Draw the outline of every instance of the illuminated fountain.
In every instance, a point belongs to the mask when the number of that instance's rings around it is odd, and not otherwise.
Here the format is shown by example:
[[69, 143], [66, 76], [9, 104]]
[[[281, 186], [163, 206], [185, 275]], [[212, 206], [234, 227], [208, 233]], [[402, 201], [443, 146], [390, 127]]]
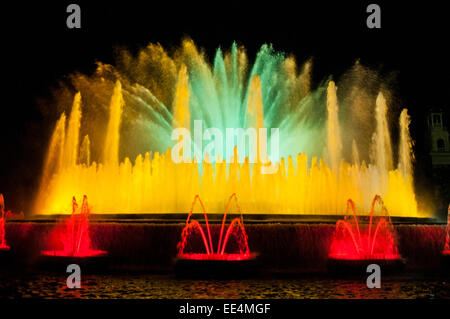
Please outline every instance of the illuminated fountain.
[[445, 255], [450, 255], [450, 206], [449, 204], [448, 211], [447, 221], [446, 234], [446, 238], [445, 247], [443, 253]]
[[42, 255], [47, 257], [60, 258], [66, 261], [70, 259], [78, 260], [87, 259], [94, 257], [99, 257], [104, 256], [108, 253], [106, 251], [98, 250], [92, 248], [89, 230], [89, 217], [90, 213], [86, 195], [84, 196], [80, 210], [74, 196], [72, 202], [72, 213], [70, 217], [66, 219], [64, 224], [57, 226], [51, 234], [49, 242], [53, 249], [42, 251]]
[[3, 195], [0, 192], [0, 251], [8, 251], [11, 249], [10, 248], [7, 244], [5, 237], [6, 236], [5, 231], [5, 225], [6, 217], [4, 199]]
[[[398, 162], [394, 164], [388, 118], [388, 91], [377, 85], [374, 93], [365, 68], [358, 64], [351, 70], [360, 82], [340, 85], [342, 96], [338, 99], [336, 84], [331, 80], [312, 91], [310, 76], [312, 65], [308, 60], [298, 73], [295, 60], [273, 50], [271, 46], [263, 45], [253, 65], [249, 65], [244, 48], [233, 44], [229, 53], [218, 49], [212, 66], [191, 40], [185, 40], [172, 57], [159, 45], [150, 44], [135, 57], [123, 51], [116, 66], [101, 64], [92, 76], [73, 74], [71, 85], [78, 90], [72, 102], [73, 92], [62, 89], [57, 98], [60, 108], [72, 104], [69, 116], [63, 113], [57, 122], [50, 141], [35, 209], [36, 214], [69, 214], [64, 198], [88, 194], [95, 214], [169, 214], [182, 212], [196, 194], [207, 199], [208, 212], [218, 214], [222, 211], [227, 194], [238, 193], [247, 214], [278, 214], [339, 215], [345, 213], [345, 199], [352, 198], [359, 203], [356, 214], [362, 214], [370, 209], [371, 200], [376, 193], [382, 195], [392, 216], [419, 217], [412, 176], [412, 143], [409, 133], [409, 119], [406, 109], [402, 111], [399, 122], [400, 140]], [[220, 142], [217, 136], [226, 136], [227, 128], [242, 129], [259, 129], [255, 137], [256, 159], [249, 145], [240, 143], [237, 136], [232, 136], [232, 141]], [[190, 133], [171, 140], [174, 130], [185, 128]], [[264, 174], [264, 168], [276, 168], [272, 174]], [[178, 163], [173, 154], [180, 155], [185, 161]], [[352, 120], [343, 123], [343, 118]]]
[[372, 202], [371, 209], [368, 220], [356, 215], [354, 202], [350, 199], [347, 202], [347, 213], [343, 220], [339, 220], [336, 224], [336, 229], [333, 236], [329, 252], [329, 266], [330, 271], [360, 268], [364, 271], [368, 264], [374, 264], [383, 265], [383, 268], [392, 267], [397, 267], [403, 264], [402, 258], [398, 251], [395, 232], [390, 216], [380, 196], [376, 195]]
[[444, 249], [442, 252], [443, 263], [446, 268], [450, 269], [450, 205], [449, 203], [447, 219], [446, 234], [445, 244]]
[[[222, 222], [217, 249], [216, 251], [212, 243], [211, 231], [209, 225], [205, 208], [199, 196], [196, 195], [187, 219], [186, 224], [182, 232], [182, 238], [178, 245], [178, 258], [187, 259], [199, 259], [234, 260], [240, 260], [249, 259], [252, 255], [248, 246], [247, 237], [243, 223], [242, 213], [238, 204], [236, 194], [232, 194], [228, 200]], [[185, 250], [189, 240], [188, 238], [197, 232], [201, 235], [205, 250], [201, 253], [186, 253]], [[198, 202], [201, 206], [202, 211], [205, 218], [207, 237], [198, 221], [191, 219], [195, 204]], [[231, 202], [234, 199], [240, 215], [240, 218], [235, 218], [232, 220], [225, 233], [223, 233], [228, 212]], [[230, 253], [226, 252], [227, 245], [230, 238], [230, 236], [234, 237], [237, 244], [236, 250], [238, 251]]]
[[[236, 271], [242, 272], [250, 268], [254, 268], [254, 261], [257, 255], [250, 252], [243, 220], [241, 209], [238, 203], [236, 194], [232, 194], [229, 198], [226, 206], [220, 229], [220, 233], [218, 239], [217, 250], [213, 244], [213, 237], [204, 204], [198, 195], [196, 194], [186, 221], [186, 226], [182, 229], [181, 239], [178, 245], [178, 252], [176, 268], [178, 274], [200, 274], [204, 276], [219, 275], [229, 275]], [[197, 220], [191, 218], [193, 214], [196, 203], [200, 205], [205, 220], [206, 232]], [[240, 216], [232, 219], [225, 231], [225, 226], [228, 213], [233, 200]], [[200, 242], [200, 248], [194, 244]]]

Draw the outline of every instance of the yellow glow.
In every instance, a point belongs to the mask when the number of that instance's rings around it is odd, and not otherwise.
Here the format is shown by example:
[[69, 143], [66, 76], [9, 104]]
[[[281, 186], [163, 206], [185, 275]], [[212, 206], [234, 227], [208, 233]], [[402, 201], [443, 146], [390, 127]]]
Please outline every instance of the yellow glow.
[[[231, 163], [228, 173], [225, 163], [216, 163], [216, 174], [213, 173], [213, 164], [203, 162], [203, 176], [199, 176], [197, 163], [175, 164], [170, 160], [170, 150], [164, 155], [156, 154], [151, 160], [148, 153], [137, 157], [134, 165], [127, 159], [118, 166], [109, 168], [105, 165], [94, 163], [90, 166], [78, 165], [71, 169], [64, 169], [53, 178], [48, 191], [41, 199], [38, 213], [51, 214], [70, 213], [70, 206], [67, 200], [71, 196], [79, 197], [85, 194], [89, 196], [93, 213], [182, 213], [189, 207], [193, 197], [197, 194], [204, 198], [210, 212], [221, 213], [226, 195], [234, 192], [240, 195], [243, 207], [247, 213], [265, 213], [336, 214], [345, 212], [346, 199], [351, 198], [365, 205], [358, 205], [361, 213], [368, 212], [372, 194], [379, 193], [385, 200], [386, 206], [392, 216], [418, 216], [417, 207], [411, 183], [397, 170], [389, 172], [387, 189], [380, 192], [377, 188], [378, 176], [374, 170], [342, 163], [339, 169], [339, 182], [328, 166], [313, 159], [312, 166], [308, 167], [306, 154], [299, 154], [296, 159], [288, 158], [286, 168], [283, 158], [279, 171], [272, 175], [261, 175], [258, 163], [251, 168], [249, 163]], [[250, 171], [254, 175], [250, 179]]]
[[[341, 154], [343, 148], [338, 118], [339, 107], [334, 82], [330, 82], [327, 91], [327, 144], [325, 160], [314, 157], [309, 160], [305, 154], [299, 154], [295, 157], [280, 158], [278, 171], [274, 174], [261, 174], [261, 167], [267, 160], [266, 153], [259, 157], [259, 162], [250, 165], [248, 158], [244, 163], [217, 160], [214, 165], [203, 159], [204, 163], [184, 163], [176, 164], [172, 161], [170, 148], [164, 155], [159, 153], [139, 155], [133, 162], [127, 157], [120, 163], [119, 156], [119, 145], [128, 141], [119, 140], [124, 101], [121, 83], [117, 81], [110, 99], [108, 124], [102, 152], [101, 163], [91, 162], [90, 139], [85, 135], [80, 147], [80, 126], [82, 115], [82, 97], [80, 93], [76, 93], [68, 122], [64, 113], [58, 121], [51, 139], [40, 187], [35, 206], [35, 214], [71, 214], [70, 198], [88, 196], [92, 213], [101, 214], [142, 213], [185, 213], [197, 193], [203, 199], [209, 213], [222, 213], [226, 198], [233, 193], [238, 194], [243, 210], [247, 213], [270, 214], [344, 214], [349, 197], [359, 204], [357, 214], [367, 214], [374, 195], [381, 195], [391, 216], [419, 217], [413, 185], [411, 143], [408, 129], [409, 121], [406, 111], [402, 112], [399, 169], [393, 169], [390, 139], [386, 117], [387, 107], [385, 100], [381, 92], [376, 101], [376, 130], [374, 136], [373, 164], [360, 163], [357, 145], [353, 142], [353, 165], [344, 161]], [[189, 104], [192, 93], [186, 65], [181, 63], [173, 93], [171, 121], [172, 128], [184, 127], [190, 129], [193, 120]], [[246, 109], [246, 127], [264, 128], [263, 81], [256, 73], [250, 80]], [[187, 41], [182, 48], [198, 66], [197, 77], [206, 76], [209, 71], [208, 66], [191, 42]], [[295, 74], [295, 62], [287, 58], [285, 65], [287, 72]], [[247, 64], [245, 56], [236, 50], [239, 60], [236, 69]], [[175, 67], [169, 63], [170, 76], [162, 79], [166, 82], [172, 82]], [[170, 99], [168, 92], [156, 91], [164, 99]], [[303, 81], [297, 85], [309, 88], [309, 81]], [[308, 74], [311, 66], [307, 64], [303, 72]], [[267, 145], [258, 143], [258, 148], [266, 149]], [[152, 51], [161, 52], [156, 45]], [[230, 64], [230, 56], [223, 63]], [[208, 87], [205, 83], [204, 91], [208, 94]], [[237, 160], [237, 149], [233, 157]]]

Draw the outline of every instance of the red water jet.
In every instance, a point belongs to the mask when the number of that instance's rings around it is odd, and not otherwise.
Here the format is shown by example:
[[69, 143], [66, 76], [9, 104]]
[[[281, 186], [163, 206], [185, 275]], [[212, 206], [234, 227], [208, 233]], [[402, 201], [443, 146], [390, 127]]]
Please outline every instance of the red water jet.
[[[401, 259], [401, 255], [399, 254], [395, 238], [395, 231], [390, 217], [386, 209], [380, 196], [376, 195], [372, 202], [369, 220], [362, 223], [359, 221], [356, 215], [354, 202], [350, 199], [347, 202], [347, 210], [346, 215], [343, 220], [339, 220], [336, 224], [336, 230], [334, 232], [329, 254], [329, 259], [348, 260], [392, 260]], [[374, 215], [375, 207], [378, 203], [380, 214]]]
[[450, 205], [449, 203], [448, 212], [447, 220], [446, 233], [446, 240], [444, 249], [442, 253], [443, 255], [450, 256]]
[[[247, 236], [243, 222], [242, 212], [238, 203], [236, 194], [234, 192], [229, 198], [227, 203], [222, 222], [217, 249], [214, 250], [211, 233], [206, 211], [203, 203], [198, 195], [195, 196], [189, 213], [186, 222], [186, 226], [182, 229], [181, 240], [178, 244], [178, 257], [182, 259], [199, 260], [214, 260], [229, 261], [246, 260], [252, 258], [247, 240]], [[205, 250], [204, 252], [192, 252], [186, 253], [184, 250], [188, 243], [188, 239], [192, 237], [195, 233], [199, 234]], [[206, 234], [199, 222], [191, 218], [196, 202], [200, 204], [205, 219], [206, 229]], [[241, 218], [234, 218], [230, 223], [224, 235], [226, 218], [233, 198]], [[227, 252], [227, 248], [230, 238], [234, 238], [234, 248]]]
[[58, 249], [42, 251], [42, 255], [48, 256], [71, 257], [92, 257], [104, 255], [108, 252], [105, 251], [92, 249], [89, 231], [89, 218], [90, 212], [86, 194], [83, 198], [82, 206], [78, 214], [78, 205], [74, 196], [72, 200], [72, 213], [70, 218], [66, 219], [64, 225], [56, 227], [51, 235], [51, 245], [54, 247], [62, 247], [62, 249]]
[[0, 194], [0, 250], [6, 251], [4, 250], [9, 250], [10, 248], [7, 244], [5, 237], [5, 226], [6, 216], [5, 209], [4, 198], [2, 194]]

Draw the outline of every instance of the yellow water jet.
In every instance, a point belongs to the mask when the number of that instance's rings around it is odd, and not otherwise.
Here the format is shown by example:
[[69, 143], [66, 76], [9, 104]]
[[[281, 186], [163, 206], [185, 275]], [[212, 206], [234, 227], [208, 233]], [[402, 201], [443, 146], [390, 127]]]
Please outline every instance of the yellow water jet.
[[[67, 214], [72, 212], [66, 198], [88, 196], [92, 212], [98, 214], [121, 214], [184, 213], [196, 194], [204, 199], [210, 213], [221, 213], [227, 194], [238, 193], [243, 209], [250, 214], [343, 214], [346, 210], [346, 200], [351, 197], [358, 205], [357, 215], [369, 212], [371, 200], [375, 194], [381, 195], [391, 216], [419, 216], [413, 183], [412, 144], [408, 129], [409, 119], [405, 110], [400, 117], [400, 140], [398, 168], [393, 167], [392, 149], [387, 119], [388, 109], [387, 101], [380, 92], [375, 103], [376, 130], [373, 135], [371, 163], [367, 164], [358, 150], [357, 140], [353, 140], [350, 147], [354, 163], [346, 163], [339, 119], [340, 111], [335, 82], [330, 81], [326, 90], [326, 134], [321, 139], [318, 128], [302, 121], [302, 116], [308, 116], [314, 111], [304, 107], [316, 97], [310, 90], [310, 60], [297, 77], [295, 62], [292, 58], [283, 59], [271, 53], [271, 48], [263, 47], [252, 70], [246, 75], [247, 59], [243, 50], [235, 46], [223, 57], [219, 50], [212, 70], [192, 42], [187, 41], [172, 61], [159, 47], [149, 46], [149, 54], [157, 54], [167, 65], [162, 68], [168, 70], [163, 82], [174, 86], [166, 93], [161, 88], [150, 90], [158, 85], [147, 77], [138, 76], [148, 87], [116, 80], [110, 99], [105, 137], [99, 158], [92, 158], [91, 147], [101, 147], [92, 143], [89, 135], [85, 135], [80, 146], [80, 129], [86, 108], [83, 101], [83, 92], [75, 94], [68, 122], [63, 112], [56, 125], [50, 141], [35, 209], [37, 214]], [[143, 106], [151, 121], [151, 127], [157, 130], [147, 132], [158, 141], [177, 128], [193, 129], [195, 119], [202, 120], [207, 128], [215, 127], [222, 131], [229, 127], [247, 128], [282, 127], [281, 142], [285, 145], [304, 144], [304, 140], [316, 135], [316, 140], [308, 142], [319, 144], [324, 140], [324, 159], [286, 147], [280, 157], [270, 157], [267, 140], [258, 135], [256, 162], [247, 157], [238, 161], [238, 151], [235, 145], [233, 155], [222, 158], [201, 153], [197, 159], [176, 164], [172, 159], [171, 144], [165, 153], [149, 150], [135, 157], [133, 161], [121, 154], [121, 146], [133, 143], [133, 139], [124, 139], [122, 135], [123, 125], [131, 125], [123, 120], [130, 107]], [[262, 174], [261, 167], [269, 161], [279, 165], [274, 174]], [[157, 62], [142, 53], [137, 59], [145, 59], [153, 66]], [[139, 118], [132, 123], [141, 123]]]

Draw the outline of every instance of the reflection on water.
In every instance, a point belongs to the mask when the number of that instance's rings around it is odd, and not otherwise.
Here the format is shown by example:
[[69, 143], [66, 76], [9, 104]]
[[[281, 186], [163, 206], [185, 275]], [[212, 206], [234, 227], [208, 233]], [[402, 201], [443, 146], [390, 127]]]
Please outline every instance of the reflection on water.
[[417, 276], [388, 277], [382, 280], [382, 289], [370, 289], [366, 287], [365, 280], [349, 279], [335, 279], [327, 277], [294, 278], [286, 279], [257, 279], [222, 281], [206, 280], [179, 280], [170, 275], [128, 274], [91, 275], [82, 277], [82, 289], [67, 289], [66, 284], [66, 275], [44, 274], [13, 274], [0, 272], [0, 297], [13, 298], [86, 298], [90, 299], [103, 298], [161, 298], [168, 299], [177, 298], [181, 299], [210, 298], [322, 298], [450, 298], [450, 278]]

